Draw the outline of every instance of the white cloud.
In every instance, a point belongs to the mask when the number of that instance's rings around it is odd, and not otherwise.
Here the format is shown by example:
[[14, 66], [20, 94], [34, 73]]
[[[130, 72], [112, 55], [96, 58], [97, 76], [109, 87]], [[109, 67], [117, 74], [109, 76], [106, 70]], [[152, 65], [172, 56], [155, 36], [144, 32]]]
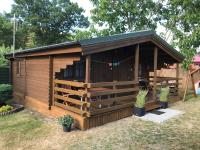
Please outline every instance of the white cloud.
[[79, 3], [77, 4], [85, 10], [85, 15], [89, 17], [91, 16], [90, 11], [93, 7], [92, 3], [88, 0], [71, 0], [71, 2], [74, 2]]
[[0, 13], [6, 12], [10, 12], [11, 10], [11, 5], [14, 3], [13, 0], [0, 0]]

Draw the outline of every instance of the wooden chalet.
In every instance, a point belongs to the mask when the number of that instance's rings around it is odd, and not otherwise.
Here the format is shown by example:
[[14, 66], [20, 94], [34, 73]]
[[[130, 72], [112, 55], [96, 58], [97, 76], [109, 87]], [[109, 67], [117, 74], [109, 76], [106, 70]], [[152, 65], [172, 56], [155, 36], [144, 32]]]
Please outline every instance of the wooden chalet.
[[161, 38], [153, 31], [139, 31], [141, 32], [128, 33], [96, 38], [64, 43], [29, 49], [12, 54], [5, 55], [10, 61], [11, 66], [12, 82], [14, 89], [13, 95], [16, 101], [45, 114], [55, 116], [60, 116], [68, 113], [76, 119], [76, 126], [83, 130], [102, 125], [106, 123], [121, 119], [132, 115], [132, 109], [139, 89], [148, 89], [149, 91], [146, 103], [146, 111], [158, 107], [157, 101], [158, 89], [162, 86], [171, 86], [173, 96], [177, 96], [179, 84], [179, 72], [177, 68], [177, 78], [163, 77], [157, 76], [157, 70], [164, 68], [171, 64], [182, 62], [184, 58], [182, 55]]

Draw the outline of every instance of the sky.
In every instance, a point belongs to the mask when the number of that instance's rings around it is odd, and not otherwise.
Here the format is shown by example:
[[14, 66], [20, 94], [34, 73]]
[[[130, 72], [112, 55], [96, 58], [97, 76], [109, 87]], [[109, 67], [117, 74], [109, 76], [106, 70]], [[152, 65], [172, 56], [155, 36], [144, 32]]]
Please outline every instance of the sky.
[[[89, 0], [70, 0], [73, 2], [77, 2], [79, 6], [83, 8], [84, 10], [85, 8], [85, 14], [86, 16], [90, 16], [90, 11], [93, 7], [93, 6]], [[0, 0], [0, 13], [6, 12], [10, 12], [11, 8], [11, 5], [15, 2], [12, 0]]]

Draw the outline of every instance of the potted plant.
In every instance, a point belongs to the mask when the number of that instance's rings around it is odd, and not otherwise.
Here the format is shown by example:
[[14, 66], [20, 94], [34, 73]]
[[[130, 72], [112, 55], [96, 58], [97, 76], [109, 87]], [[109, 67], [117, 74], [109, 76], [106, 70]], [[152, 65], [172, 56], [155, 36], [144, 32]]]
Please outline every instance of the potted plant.
[[63, 127], [63, 131], [66, 132], [70, 132], [71, 131], [71, 127], [74, 122], [74, 118], [69, 115], [65, 115], [62, 117], [58, 118], [59, 125], [60, 123]]
[[149, 91], [144, 90], [140, 90], [137, 96], [137, 97], [134, 109], [134, 114], [138, 116], [140, 116], [140, 117], [145, 115], [145, 99], [148, 92]]
[[169, 87], [164, 87], [166, 88], [161, 88], [160, 97], [160, 103], [161, 107], [165, 109], [168, 108], [168, 103], [169, 89], [170, 91]]

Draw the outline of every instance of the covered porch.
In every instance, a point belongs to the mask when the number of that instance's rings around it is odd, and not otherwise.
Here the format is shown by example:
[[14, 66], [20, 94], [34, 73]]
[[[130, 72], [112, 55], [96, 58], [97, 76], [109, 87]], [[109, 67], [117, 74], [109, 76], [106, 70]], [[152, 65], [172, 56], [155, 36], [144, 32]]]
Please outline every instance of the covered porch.
[[163, 67], [167, 68], [170, 64], [178, 63], [176, 59], [152, 42], [144, 42], [146, 43], [137, 44], [108, 50], [102, 52], [89, 54], [81, 57], [80, 61], [73, 62], [73, 65], [68, 66], [60, 72], [56, 72], [54, 81], [53, 90], [54, 91], [52, 104], [77, 114], [83, 117], [88, 118], [85, 129], [97, 126], [132, 115], [132, 111], [139, 89], [143, 89], [148, 90], [148, 95], [146, 101], [146, 111], [148, 111], [160, 107], [157, 101], [158, 101], [159, 91], [160, 87], [169, 86], [171, 90], [171, 97], [178, 98], [179, 74], [178, 66], [176, 78], [162, 77], [157, 76], [157, 71]]

